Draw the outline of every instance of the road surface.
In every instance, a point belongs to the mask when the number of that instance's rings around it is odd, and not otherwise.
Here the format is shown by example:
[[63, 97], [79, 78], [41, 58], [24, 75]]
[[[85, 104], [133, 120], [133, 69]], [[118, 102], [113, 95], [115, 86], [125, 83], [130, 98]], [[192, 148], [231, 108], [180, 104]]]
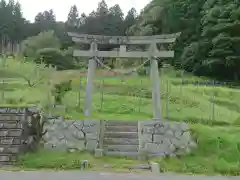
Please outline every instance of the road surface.
[[236, 177], [206, 176], [187, 176], [183, 175], [163, 174], [144, 174], [124, 173], [108, 173], [92, 172], [70, 171], [61, 171], [57, 172], [49, 171], [22, 171], [14, 172], [4, 171], [0, 171], [0, 179], [3, 180], [239, 180], [240, 178], [240, 177]]

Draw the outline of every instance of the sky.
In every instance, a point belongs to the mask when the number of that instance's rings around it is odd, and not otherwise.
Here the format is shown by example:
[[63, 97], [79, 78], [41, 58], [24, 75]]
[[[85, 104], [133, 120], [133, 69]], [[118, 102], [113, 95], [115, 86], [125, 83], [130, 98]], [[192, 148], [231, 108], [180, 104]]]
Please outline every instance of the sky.
[[[22, 6], [22, 10], [24, 17], [28, 20], [33, 21], [38, 12], [43, 12], [44, 10], [48, 10], [53, 9], [54, 12], [56, 16], [56, 20], [59, 21], [65, 21], [67, 18], [67, 16], [71, 6], [75, 4], [77, 5], [80, 14], [84, 12], [84, 13], [89, 14], [91, 11], [96, 10], [99, 1], [101, 0], [18, 0], [18, 1]], [[125, 15], [129, 9], [130, 10], [133, 6], [137, 11], [139, 14], [140, 10], [144, 8], [151, 0], [105, 0], [109, 7], [110, 7], [116, 4], [119, 4], [123, 11]]]

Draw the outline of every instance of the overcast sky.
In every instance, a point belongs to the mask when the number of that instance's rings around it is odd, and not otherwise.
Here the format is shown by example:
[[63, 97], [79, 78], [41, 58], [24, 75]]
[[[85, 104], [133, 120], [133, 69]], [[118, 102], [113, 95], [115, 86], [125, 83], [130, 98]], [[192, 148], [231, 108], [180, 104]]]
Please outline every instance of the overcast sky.
[[[22, 6], [22, 10], [25, 18], [31, 21], [33, 21], [35, 16], [38, 12], [42, 12], [45, 10], [53, 9], [55, 13], [57, 21], [65, 21], [67, 17], [67, 15], [72, 5], [75, 4], [78, 6], [80, 14], [84, 12], [88, 15], [92, 10], [96, 10], [98, 3], [101, 0], [18, 0]], [[144, 8], [144, 6], [148, 4], [151, 0], [105, 0], [107, 3], [109, 7], [113, 5], [118, 3], [121, 7], [124, 13], [125, 14], [132, 7], [133, 7], [139, 12], [141, 11], [140, 10]]]

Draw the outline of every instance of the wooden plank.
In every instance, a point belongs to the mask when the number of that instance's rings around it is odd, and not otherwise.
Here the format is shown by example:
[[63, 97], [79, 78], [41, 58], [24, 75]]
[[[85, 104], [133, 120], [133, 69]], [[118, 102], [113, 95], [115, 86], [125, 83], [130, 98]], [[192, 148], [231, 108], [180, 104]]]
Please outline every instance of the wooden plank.
[[109, 151], [124, 152], [138, 152], [138, 145], [104, 145], [104, 150]]
[[[111, 51], [99, 51], [95, 54], [97, 54], [97, 57], [108, 57], [115, 58], [119, 57], [124, 58], [147, 58], [149, 57], [149, 53], [148, 52], [144, 52], [134, 51], [129, 52]], [[174, 51], [157, 51], [152, 54], [153, 57], [170, 58], [174, 57]], [[78, 57], [92, 57], [94, 56], [92, 52], [90, 51], [75, 50], [73, 54], [73, 56]]]
[[113, 44], [117, 45], [128, 44], [136, 45], [141, 44], [147, 44], [154, 43], [161, 44], [172, 43], [176, 41], [176, 37], [169, 38], [163, 39], [151, 39], [153, 38], [147, 39], [120, 39], [122, 40], [114, 39], [102, 39], [104, 40], [98, 39], [89, 39], [74, 37], [72, 37], [72, 41], [76, 43], [91, 44], [93, 42], [97, 43], [98, 44]]

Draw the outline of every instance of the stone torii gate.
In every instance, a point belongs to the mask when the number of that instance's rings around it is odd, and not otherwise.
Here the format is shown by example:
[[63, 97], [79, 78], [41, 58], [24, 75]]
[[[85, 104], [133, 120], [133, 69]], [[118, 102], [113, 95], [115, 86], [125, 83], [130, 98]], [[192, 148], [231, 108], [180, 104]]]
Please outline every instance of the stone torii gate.
[[[157, 58], [170, 58], [174, 57], [174, 51], [170, 50], [158, 50], [157, 44], [161, 44], [161, 47], [174, 43], [176, 39], [180, 34], [180, 33], [164, 35], [144, 36], [109, 36], [95, 35], [81, 34], [73, 33], [69, 32], [68, 34], [72, 39], [75, 43], [86, 44], [90, 44], [90, 50], [76, 50], [73, 52], [73, 56], [80, 57], [89, 57], [88, 71], [87, 80], [86, 92], [85, 105], [85, 116], [89, 117], [92, 113], [92, 102], [93, 84], [94, 74], [97, 62], [96, 61], [98, 57], [121, 58], [149, 58], [151, 66], [152, 90], [153, 119], [157, 120], [161, 120], [160, 88], [160, 81], [158, 67], [158, 62]], [[104, 51], [98, 51], [98, 44], [107, 44], [120, 45], [120, 50]], [[127, 45], [150, 45], [148, 51], [127, 51]]]

